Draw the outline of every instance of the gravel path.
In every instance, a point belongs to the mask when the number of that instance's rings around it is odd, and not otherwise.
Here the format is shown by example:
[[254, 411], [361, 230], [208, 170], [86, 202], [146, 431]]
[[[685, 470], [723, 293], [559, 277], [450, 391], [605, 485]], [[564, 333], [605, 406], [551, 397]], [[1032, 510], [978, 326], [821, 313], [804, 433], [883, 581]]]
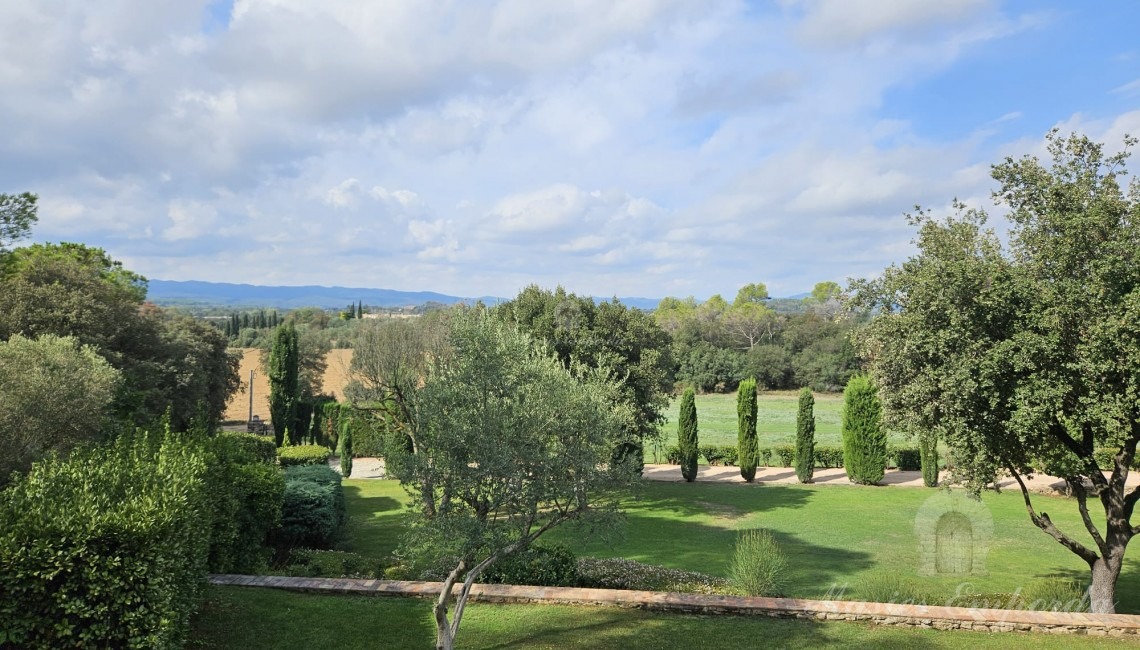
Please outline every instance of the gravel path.
[[[739, 468], [731, 466], [711, 466], [703, 465], [698, 468], [697, 482], [708, 483], [733, 483], [748, 485], [740, 475]], [[386, 477], [382, 458], [356, 458], [353, 462], [352, 479], [381, 479]], [[753, 485], [772, 483], [792, 484], [798, 482], [793, 468], [768, 467], [758, 469]], [[678, 465], [663, 464], [645, 464], [642, 477], [648, 480], [668, 482], [684, 482]], [[1066, 484], [1061, 478], [1036, 474], [1032, 479], [1026, 479], [1027, 485], [1032, 492], [1043, 494], [1066, 494]], [[923, 487], [921, 471], [887, 470], [881, 486]], [[815, 469], [813, 485], [852, 485], [842, 468]], [[1003, 489], [1017, 490], [1018, 486], [1012, 478], [1004, 478], [998, 485]], [[1140, 472], [1132, 472], [1126, 482], [1129, 487], [1140, 485]], [[340, 469], [339, 459], [331, 458], [328, 465], [339, 473]], [[943, 472], [940, 478], [944, 481], [948, 480], [948, 472]]]

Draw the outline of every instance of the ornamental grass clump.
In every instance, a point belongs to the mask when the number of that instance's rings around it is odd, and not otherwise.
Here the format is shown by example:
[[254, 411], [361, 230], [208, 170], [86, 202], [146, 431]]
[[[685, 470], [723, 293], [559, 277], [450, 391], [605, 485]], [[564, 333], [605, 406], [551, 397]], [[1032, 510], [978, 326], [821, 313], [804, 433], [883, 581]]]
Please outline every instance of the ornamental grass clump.
[[742, 594], [752, 596], [782, 596], [787, 583], [787, 560], [771, 532], [763, 529], [741, 531], [737, 539], [729, 574], [732, 585]]

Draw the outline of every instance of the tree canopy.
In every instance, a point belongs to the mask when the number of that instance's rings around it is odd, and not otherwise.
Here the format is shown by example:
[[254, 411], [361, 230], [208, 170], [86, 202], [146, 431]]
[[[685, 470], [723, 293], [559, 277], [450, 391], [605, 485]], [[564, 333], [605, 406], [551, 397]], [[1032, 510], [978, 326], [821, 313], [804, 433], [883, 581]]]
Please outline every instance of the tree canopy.
[[[992, 169], [1000, 187], [993, 198], [1008, 208], [1011, 227], [1008, 249], [988, 226], [985, 212], [958, 204], [952, 216], [940, 220], [921, 210], [909, 218], [918, 229], [918, 254], [901, 265], [888, 268], [879, 280], [856, 283], [856, 301], [881, 308], [861, 342], [882, 392], [888, 425], [923, 436], [941, 436], [953, 455], [956, 476], [977, 490], [1005, 471], [1018, 480], [1032, 522], [1090, 565], [1092, 575], [1092, 611], [1113, 612], [1114, 588], [1128, 540], [1140, 530], [1130, 523], [1140, 490], [1124, 488], [1140, 436], [1140, 187], [1135, 180], [1124, 189], [1125, 163], [1135, 139], [1126, 137], [1123, 152], [1107, 156], [1103, 146], [1079, 135], [1064, 137], [1054, 131], [1047, 137], [1051, 166], [1034, 157], [1008, 158]], [[1073, 492], [1085, 529], [1081, 534], [1059, 529], [1046, 512], [1038, 512], [1021, 478], [1037, 470], [1063, 477]], [[1105, 518], [1102, 526], [1093, 521], [1089, 504], [1099, 502]], [[1096, 452], [1108, 448], [1111, 461], [1103, 467]]]

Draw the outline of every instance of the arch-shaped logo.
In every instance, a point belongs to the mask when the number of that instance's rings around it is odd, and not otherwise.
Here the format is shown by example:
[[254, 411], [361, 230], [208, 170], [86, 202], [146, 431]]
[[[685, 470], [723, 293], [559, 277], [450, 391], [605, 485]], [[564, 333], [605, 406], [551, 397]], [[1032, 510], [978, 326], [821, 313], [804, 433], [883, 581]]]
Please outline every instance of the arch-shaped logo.
[[944, 490], [930, 497], [921, 506], [915, 518], [914, 531], [919, 547], [919, 574], [927, 576], [938, 575], [983, 575], [987, 574], [986, 561], [993, 533], [993, 518], [988, 508], [978, 499], [972, 498], [962, 491]]

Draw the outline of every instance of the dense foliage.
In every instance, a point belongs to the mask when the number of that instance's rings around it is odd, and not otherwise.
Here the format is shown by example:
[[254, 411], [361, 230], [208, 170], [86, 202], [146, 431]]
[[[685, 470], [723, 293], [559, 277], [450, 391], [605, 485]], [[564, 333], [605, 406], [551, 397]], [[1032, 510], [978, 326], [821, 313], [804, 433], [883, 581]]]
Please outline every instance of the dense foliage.
[[863, 316], [846, 314], [840, 307], [836, 283], [818, 284], [813, 295], [801, 302], [767, 301], [767, 291], [760, 282], [742, 287], [732, 305], [717, 295], [700, 304], [693, 298], [680, 299], [669, 297], [662, 300], [653, 314], [654, 318], [672, 338], [675, 380], [703, 391], [730, 391], [745, 378], [756, 378], [760, 386], [769, 389], [787, 389], [806, 386], [822, 391], [840, 390], [857, 367], [857, 360], [849, 335], [866, 320]]
[[657, 439], [673, 381], [669, 337], [648, 314], [626, 306], [615, 300], [596, 304], [593, 298], [567, 293], [561, 286], [550, 292], [531, 284], [514, 299], [495, 308], [495, 316], [548, 344], [567, 369], [576, 363], [591, 368], [605, 368], [611, 377], [619, 380], [612, 399], [633, 410], [635, 416], [627, 422], [625, 444], [630, 448], [622, 455], [624, 460], [636, 460], [639, 469], [644, 441]]
[[[757, 420], [757, 388], [755, 379], [749, 379], [742, 382], [738, 389], [737, 405], [738, 423], [738, 438], [737, 453], [733, 461], [738, 462], [742, 478], [749, 483], [754, 480], [758, 461]], [[713, 465], [713, 459], [706, 453], [706, 459]]]
[[268, 438], [240, 433], [221, 433], [209, 440], [206, 447], [208, 495], [212, 521], [208, 565], [210, 571], [217, 573], [254, 573], [263, 568], [269, 558], [268, 536], [279, 524], [283, 504], [284, 482], [282, 472], [276, 467], [273, 443]]
[[0, 271], [0, 342], [19, 334], [32, 339], [48, 334], [74, 337], [82, 345], [89, 346], [122, 374], [111, 409], [122, 429], [153, 424], [170, 407], [172, 426], [177, 430], [185, 429], [197, 418], [210, 428], [221, 420], [227, 398], [238, 385], [238, 359], [228, 353], [225, 336], [213, 325], [145, 303], [146, 279], [125, 269], [100, 249], [76, 244], [36, 244], [11, 251]]
[[288, 466], [285, 470], [284, 493], [280, 525], [272, 534], [272, 542], [280, 553], [299, 547], [322, 549], [331, 548], [340, 538], [346, 519], [345, 505], [340, 474], [325, 465]]
[[849, 381], [844, 393], [844, 404], [842, 418], [842, 434], [844, 453], [844, 464], [849, 480], [859, 484], [875, 484], [882, 480], [887, 462], [886, 436], [881, 421], [881, 407], [876, 386], [867, 375], [856, 375]]
[[687, 388], [682, 395], [679, 409], [678, 426], [678, 446], [680, 453], [680, 462], [682, 474], [686, 481], [691, 482], [696, 479], [699, 450], [698, 429], [698, 421], [695, 400], [695, 394], [692, 388]]
[[123, 647], [178, 648], [205, 579], [211, 530], [206, 455], [201, 445], [170, 437], [160, 439], [124, 437], [112, 445], [74, 454], [67, 461], [43, 462], [0, 494], [0, 605], [0, 643], [18, 647]]
[[[1124, 487], [1140, 438], [1140, 206], [1140, 183], [1134, 180], [1125, 189], [1126, 161], [1136, 139], [1126, 138], [1121, 153], [1106, 156], [1103, 146], [1079, 135], [1064, 137], [1053, 131], [1047, 138], [1051, 166], [1032, 156], [1006, 159], [992, 169], [1000, 187], [994, 198], [1009, 209], [1009, 249], [986, 224], [986, 214], [957, 204], [955, 215], [940, 221], [924, 211], [912, 216], [918, 253], [900, 266], [889, 267], [879, 279], [855, 287], [864, 304], [881, 309], [864, 341], [873, 374], [883, 387], [888, 421], [900, 430], [933, 432], [953, 452], [955, 476], [979, 490], [1003, 470], [1019, 480], [1038, 466], [1067, 480], [1085, 525], [1080, 540], [1034, 509], [1030, 492], [1021, 484], [1030, 520], [1089, 565], [1092, 575], [1092, 610], [1101, 613], [1114, 611], [1114, 590], [1128, 542], [1136, 532], [1130, 521], [1140, 493]], [[1094, 451], [1100, 446], [1116, 450], [1111, 462], [1102, 467]], [[1088, 504], [1099, 504], [1104, 514], [1103, 526], [1095, 523]]]
[[920, 465], [922, 473], [924, 485], [927, 487], [937, 487], [939, 483], [939, 460], [937, 448], [937, 439], [929, 436], [920, 439]]
[[804, 387], [800, 393], [798, 403], [795, 464], [797, 478], [802, 483], [811, 483], [815, 464], [815, 439], [814, 396], [810, 388]]
[[277, 457], [281, 467], [286, 467], [298, 465], [327, 465], [328, 460], [332, 453], [328, 448], [322, 445], [297, 445], [282, 447], [277, 450]]
[[107, 423], [111, 404], [120, 376], [92, 347], [79, 345], [77, 339], [46, 334], [37, 339], [28, 339], [18, 334], [0, 343], [0, 481], [1, 489], [13, 471], [27, 471], [33, 463], [51, 452], [65, 453], [78, 443], [96, 440]]
[[278, 446], [285, 444], [286, 430], [291, 434], [287, 444], [297, 444], [301, 439], [298, 423], [298, 413], [300, 398], [300, 356], [297, 329], [291, 324], [279, 326], [275, 331], [273, 343], [268, 358], [269, 399], [272, 425]]

